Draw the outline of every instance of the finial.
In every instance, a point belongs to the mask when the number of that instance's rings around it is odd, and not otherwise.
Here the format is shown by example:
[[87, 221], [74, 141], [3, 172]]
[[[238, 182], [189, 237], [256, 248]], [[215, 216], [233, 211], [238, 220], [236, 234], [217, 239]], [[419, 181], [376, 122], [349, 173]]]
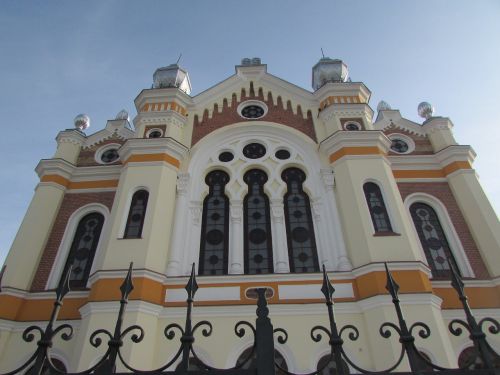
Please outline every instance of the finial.
[[123, 109], [116, 115], [115, 119], [118, 120], [125, 120], [129, 121], [129, 116], [128, 112], [124, 109]]
[[434, 109], [434, 108], [430, 103], [426, 102], [421, 102], [418, 106], [418, 112], [419, 116], [426, 119], [427, 120], [433, 117]]
[[335, 288], [332, 285], [328, 277], [325, 266], [323, 263], [323, 282], [321, 290], [327, 302], [331, 302], [332, 300], [333, 293], [335, 292]]
[[198, 289], [198, 285], [196, 281], [195, 270], [195, 263], [193, 263], [192, 266], [191, 274], [187, 284], [186, 284], [185, 288], [187, 292], [188, 296], [188, 300], [193, 299], [195, 294]]
[[377, 107], [377, 111], [379, 112], [385, 110], [389, 110], [393, 109], [391, 107], [386, 101], [382, 100], [378, 103]]
[[464, 284], [452, 261], [448, 257], [447, 260], [450, 269], [451, 277], [451, 283], [452, 287], [456, 290], [460, 297], [464, 295]]
[[182, 54], [181, 52], [176, 62], [176, 65], [178, 65], [180, 60], [182, 56]]
[[395, 282], [388, 268], [387, 263], [383, 263], [385, 264], [386, 274], [387, 279], [386, 290], [390, 293], [394, 300], [398, 298], [399, 285]]
[[323, 58], [325, 58], [324, 51], [323, 53], [323, 48], [319, 48], [321, 49], [322, 57]]
[[70, 291], [70, 278], [72, 271], [72, 269], [73, 265], [70, 265], [63, 276], [63, 277], [57, 289], [56, 290], [56, 301], [62, 301], [62, 300], [66, 294]]
[[133, 262], [131, 262], [126, 276], [120, 288], [122, 295], [122, 300], [127, 300], [129, 295], [132, 291], [134, 288], [132, 280], [132, 272]]
[[81, 131], [83, 131], [87, 129], [90, 125], [90, 119], [88, 115], [84, 114], [78, 114], [74, 119], [74, 126]]

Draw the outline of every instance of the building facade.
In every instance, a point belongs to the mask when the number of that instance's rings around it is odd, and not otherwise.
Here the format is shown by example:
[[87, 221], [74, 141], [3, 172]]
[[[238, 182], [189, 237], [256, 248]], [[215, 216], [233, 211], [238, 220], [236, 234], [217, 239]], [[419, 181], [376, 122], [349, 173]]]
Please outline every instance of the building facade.
[[[186, 292], [183, 286], [194, 262], [199, 286], [193, 320], [210, 319], [214, 325], [212, 338], [197, 337], [194, 347], [205, 363], [220, 367], [232, 367], [250, 345], [250, 337], [241, 339], [232, 334], [235, 323], [242, 319], [254, 320], [255, 300], [251, 290], [258, 287], [270, 288], [268, 300], [274, 325], [286, 328], [290, 336], [288, 343], [276, 346], [277, 354], [292, 372], [310, 372], [329, 351], [327, 339], [317, 344], [305, 340], [312, 326], [329, 321], [320, 291], [322, 279], [320, 270], [324, 265], [335, 286], [336, 313], [341, 325], [354, 324], [360, 329], [360, 339], [345, 344], [351, 358], [365, 368], [381, 371], [397, 359], [400, 349], [397, 339], [387, 341], [378, 334], [380, 323], [396, 319], [385, 286], [384, 261], [388, 263], [398, 284], [408, 321], [425, 321], [434, 333], [431, 339], [417, 339], [418, 349], [440, 366], [456, 366], [461, 354], [471, 345], [468, 338], [450, 336], [447, 327], [451, 319], [464, 317], [450, 283], [450, 261], [462, 275], [476, 316], [500, 317], [500, 224], [480, 185], [472, 165], [475, 154], [470, 146], [456, 144], [450, 119], [433, 116], [432, 106], [424, 102], [418, 107], [424, 123], [411, 122], [383, 101], [378, 106], [376, 115], [369, 105], [370, 91], [363, 83], [349, 80], [347, 67], [342, 61], [323, 58], [313, 68], [311, 92], [269, 74], [259, 59], [244, 59], [235, 74], [196, 96], [191, 96], [188, 73], [175, 64], [155, 71], [153, 88], [143, 90], [134, 101], [138, 113], [131, 125], [123, 110], [101, 130], [87, 136], [88, 117], [82, 115], [75, 118], [75, 129], [62, 130], [57, 136], [57, 150], [53, 158], [41, 160], [36, 169], [40, 182], [7, 258], [0, 297], [0, 373], [16, 367], [28, 358], [34, 347], [22, 341], [22, 331], [32, 323], [48, 321], [55, 292], [65, 270], [72, 266], [70, 288], [59, 317], [73, 326], [76, 335], [68, 342], [56, 341], [51, 353], [69, 371], [82, 371], [98, 361], [104, 350], [89, 345], [89, 337], [96, 329], [113, 327], [120, 297], [119, 285], [133, 261], [135, 288], [130, 297], [125, 323], [142, 325], [146, 332], [143, 342], [125, 346], [126, 359], [137, 368], [152, 369], [163, 364], [176, 353], [163, 336], [164, 326], [184, 320]], [[490, 343], [499, 350], [500, 341], [493, 336]]]

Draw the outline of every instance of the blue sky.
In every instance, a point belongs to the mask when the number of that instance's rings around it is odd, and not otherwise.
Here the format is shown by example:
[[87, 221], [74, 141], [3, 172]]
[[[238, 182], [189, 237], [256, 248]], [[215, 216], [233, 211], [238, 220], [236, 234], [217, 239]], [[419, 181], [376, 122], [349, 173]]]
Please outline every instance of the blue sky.
[[242, 57], [261, 57], [270, 73], [307, 89], [311, 89], [311, 68], [321, 56], [320, 47], [329, 57], [342, 59], [348, 64], [353, 81], [363, 81], [372, 91], [371, 106], [375, 109], [379, 100], [384, 99], [407, 118], [420, 122], [416, 109], [419, 102], [427, 100], [435, 106], [437, 115], [450, 117], [455, 125], [455, 135], [459, 143], [472, 145], [478, 154], [475, 166], [482, 183], [496, 210], [500, 212], [500, 183], [497, 151], [500, 141], [498, 108], [500, 104], [500, 2], [496, 1], [305, 1], [285, 0], [263, 1], [88, 1], [29, 1], [1, 0], [0, 5], [0, 117], [2, 133], [0, 150], [4, 166], [1, 171], [0, 265], [8, 251], [29, 203], [38, 180], [33, 170], [39, 159], [52, 157], [56, 146], [54, 138], [60, 130], [72, 127], [74, 115], [83, 112], [91, 117], [90, 134], [100, 129], [123, 108], [135, 115], [133, 100], [141, 89], [151, 87], [153, 70], [176, 61], [182, 52], [181, 65], [189, 71], [194, 95], [231, 76]]

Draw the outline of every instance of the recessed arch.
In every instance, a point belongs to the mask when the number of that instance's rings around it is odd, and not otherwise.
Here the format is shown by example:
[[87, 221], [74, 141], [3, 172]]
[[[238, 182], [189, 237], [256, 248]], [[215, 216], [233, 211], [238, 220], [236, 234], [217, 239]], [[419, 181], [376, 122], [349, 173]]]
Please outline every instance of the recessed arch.
[[90, 276], [96, 270], [96, 264], [101, 263], [101, 246], [103, 239], [107, 234], [108, 230], [107, 230], [109, 214], [109, 209], [104, 205], [100, 203], [90, 203], [79, 208], [73, 212], [68, 220], [59, 248], [46, 285], [46, 289], [52, 289], [56, 288], [62, 275], [66, 261], [69, 255], [70, 249], [80, 221], [87, 215], [93, 213], [98, 213], [102, 215], [104, 220], [97, 245], [95, 251], [95, 253], [90, 271]]
[[422, 259], [428, 264], [426, 255], [421, 243], [420, 239], [411, 215], [410, 208], [414, 203], [424, 203], [432, 208], [436, 214], [448, 242], [451, 251], [461, 274], [465, 277], [474, 277], [474, 273], [467, 257], [464, 249], [445, 206], [438, 198], [429, 194], [418, 192], [406, 197], [404, 204], [410, 219], [422, 255]]

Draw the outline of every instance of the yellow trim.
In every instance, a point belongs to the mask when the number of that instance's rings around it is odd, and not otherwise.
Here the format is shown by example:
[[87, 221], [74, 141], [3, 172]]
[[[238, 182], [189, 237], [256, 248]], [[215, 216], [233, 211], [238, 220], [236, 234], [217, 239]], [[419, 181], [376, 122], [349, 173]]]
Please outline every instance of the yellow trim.
[[472, 169], [471, 164], [467, 161], [456, 161], [446, 165], [443, 169], [421, 170], [393, 170], [393, 174], [396, 179], [401, 178], [443, 178], [456, 171], [462, 169]]
[[124, 163], [125, 164], [132, 162], [144, 162], [159, 161], [163, 161], [168, 163], [178, 168], [180, 167], [180, 161], [172, 156], [168, 154], [164, 153], [158, 153], [154, 154], [139, 154], [130, 156]]
[[345, 156], [350, 155], [385, 155], [385, 153], [379, 148], [375, 146], [365, 146], [361, 147], [344, 147], [330, 155], [329, 158], [330, 162], [332, 163]]
[[71, 181], [59, 175], [54, 174], [52, 175], [46, 175], [41, 177], [41, 182], [53, 182], [58, 184], [66, 188], [71, 189], [81, 189], [104, 188], [114, 188], [118, 186], [118, 180], [104, 180], [82, 181]]

